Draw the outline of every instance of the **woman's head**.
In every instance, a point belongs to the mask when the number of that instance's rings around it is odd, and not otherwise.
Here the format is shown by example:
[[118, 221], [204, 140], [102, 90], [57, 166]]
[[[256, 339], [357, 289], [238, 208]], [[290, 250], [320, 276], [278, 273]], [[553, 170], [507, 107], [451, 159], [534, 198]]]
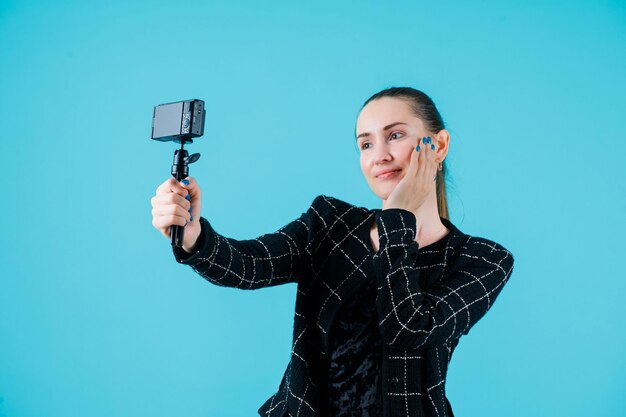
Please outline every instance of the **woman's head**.
[[[450, 136], [434, 103], [424, 92], [408, 87], [394, 87], [377, 92], [363, 104], [357, 119], [356, 132], [357, 147], [359, 151], [361, 169], [372, 191], [385, 200], [405, 174], [410, 162], [411, 155], [420, 139], [425, 136], [430, 136], [436, 148], [437, 157], [442, 163], [443, 170], [437, 172], [436, 188], [438, 210], [441, 217], [448, 218], [445, 177], [446, 171], [445, 158], [447, 154]], [[380, 173], [388, 170], [400, 170], [397, 174], [384, 178], [377, 177]]]

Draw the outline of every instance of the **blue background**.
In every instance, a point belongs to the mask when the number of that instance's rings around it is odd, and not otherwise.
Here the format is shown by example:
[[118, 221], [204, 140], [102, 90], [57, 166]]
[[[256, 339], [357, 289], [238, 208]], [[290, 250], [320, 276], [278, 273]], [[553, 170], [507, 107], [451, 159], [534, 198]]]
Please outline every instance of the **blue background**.
[[625, 416], [626, 347], [623, 257], [625, 228], [624, 155], [626, 148], [626, 8], [621, 1], [445, 2], [203, 2], [0, 1], [0, 193], [0, 416], [251, 416], [277, 388], [289, 359], [296, 285], [245, 291], [214, 286], [175, 261], [168, 241], [152, 227], [150, 199], [158, 185], [167, 179], [175, 144], [149, 140], [153, 105], [190, 98], [204, 98], [207, 108], [206, 134], [189, 148], [203, 156], [190, 170], [203, 189], [203, 212], [220, 234], [243, 240], [276, 230], [305, 212], [316, 195], [327, 194], [371, 209], [381, 205], [362, 177], [353, 136], [357, 112], [369, 95], [389, 86], [413, 86], [432, 96], [453, 135], [447, 160], [451, 221], [466, 233], [496, 240], [514, 253], [517, 266], [494, 307], [461, 341], [450, 364], [446, 391], [457, 416]]

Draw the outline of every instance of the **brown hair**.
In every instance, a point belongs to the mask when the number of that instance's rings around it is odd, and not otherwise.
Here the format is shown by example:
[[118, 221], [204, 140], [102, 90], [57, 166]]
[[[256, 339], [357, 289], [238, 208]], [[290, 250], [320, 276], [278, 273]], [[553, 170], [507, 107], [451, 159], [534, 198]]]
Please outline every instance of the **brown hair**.
[[[371, 101], [385, 97], [389, 97], [402, 99], [408, 102], [417, 117], [422, 120], [427, 130], [431, 132], [437, 133], [445, 128], [443, 120], [432, 99], [427, 95], [421, 91], [410, 87], [392, 87], [383, 90], [373, 95], [362, 105], [361, 110]], [[449, 220], [449, 216], [447, 200], [446, 179], [447, 168], [445, 160], [442, 163], [442, 171], [437, 171], [436, 180], [436, 191], [439, 216]]]

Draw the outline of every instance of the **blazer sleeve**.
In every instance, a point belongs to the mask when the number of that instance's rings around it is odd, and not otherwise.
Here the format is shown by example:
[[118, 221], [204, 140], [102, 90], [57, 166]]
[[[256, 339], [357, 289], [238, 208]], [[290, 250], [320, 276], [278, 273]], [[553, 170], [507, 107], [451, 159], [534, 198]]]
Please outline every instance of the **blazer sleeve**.
[[405, 349], [439, 346], [455, 340], [464, 335], [486, 314], [512, 273], [514, 260], [512, 254], [499, 244], [480, 238], [471, 238], [467, 251], [460, 254], [456, 261], [461, 266], [451, 265], [450, 272], [428, 289], [420, 288], [420, 274], [428, 272], [415, 266], [419, 252], [419, 244], [415, 241], [416, 221], [414, 214], [404, 209], [395, 208], [383, 210], [377, 214], [376, 220], [379, 233], [379, 251], [373, 256], [377, 285], [376, 306], [378, 314], [379, 330], [386, 344]]
[[297, 219], [287, 224], [275, 232], [266, 234], [253, 239], [239, 240], [226, 237], [216, 232], [206, 218], [200, 216], [201, 230], [195, 253], [189, 254], [181, 248], [173, 247], [174, 256], [179, 263], [191, 266], [193, 270], [215, 285], [245, 289], [256, 289], [284, 284], [297, 281], [310, 273], [312, 257], [311, 250], [313, 240], [325, 227], [329, 211], [326, 196], [320, 195], [314, 199], [308, 210]]

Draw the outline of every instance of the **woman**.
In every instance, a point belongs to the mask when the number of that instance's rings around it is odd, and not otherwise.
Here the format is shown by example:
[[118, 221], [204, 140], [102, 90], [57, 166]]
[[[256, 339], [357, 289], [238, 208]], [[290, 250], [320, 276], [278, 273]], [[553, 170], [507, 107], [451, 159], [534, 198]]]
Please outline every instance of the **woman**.
[[219, 235], [201, 215], [201, 189], [192, 177], [180, 183], [170, 179], [161, 185], [152, 200], [153, 225], [168, 239], [170, 225], [186, 226], [183, 249], [173, 248], [176, 259], [216, 285], [253, 289], [294, 282], [298, 285], [291, 358], [278, 389], [258, 410], [261, 416], [454, 416], [445, 394], [446, 369], [459, 340], [490, 309], [513, 270], [513, 256], [506, 248], [488, 239], [466, 235], [450, 222], [447, 209], [445, 181], [445, 160], [451, 139], [432, 100], [426, 94], [411, 88], [389, 88], [367, 99], [358, 116], [356, 134], [362, 172], [372, 191], [382, 199], [382, 209], [361, 208], [327, 195], [318, 195], [305, 213], [276, 232], [253, 239], [239, 241]]

